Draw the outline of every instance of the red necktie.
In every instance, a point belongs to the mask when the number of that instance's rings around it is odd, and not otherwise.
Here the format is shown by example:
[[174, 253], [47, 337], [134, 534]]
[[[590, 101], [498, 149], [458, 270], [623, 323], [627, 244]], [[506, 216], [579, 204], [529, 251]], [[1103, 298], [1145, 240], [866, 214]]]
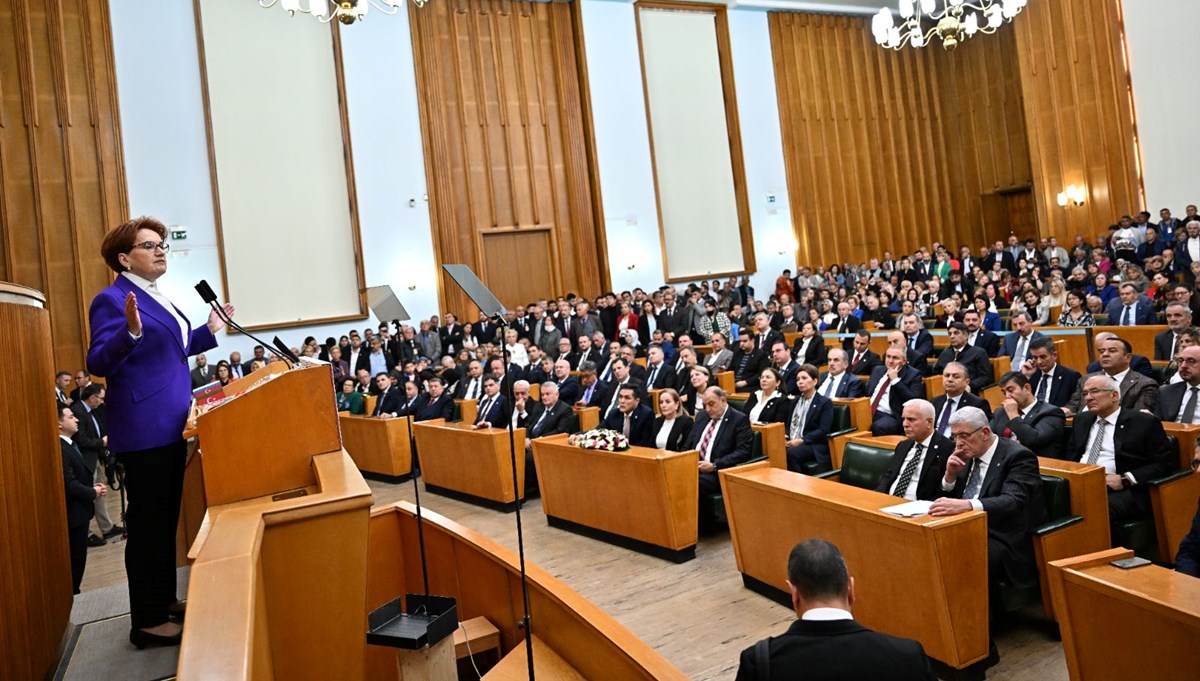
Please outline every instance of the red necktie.
[[885, 377], [883, 383], [877, 394], [871, 404], [871, 412], [873, 418], [881, 400], [886, 393], [890, 385], [891, 381], [890, 377]]

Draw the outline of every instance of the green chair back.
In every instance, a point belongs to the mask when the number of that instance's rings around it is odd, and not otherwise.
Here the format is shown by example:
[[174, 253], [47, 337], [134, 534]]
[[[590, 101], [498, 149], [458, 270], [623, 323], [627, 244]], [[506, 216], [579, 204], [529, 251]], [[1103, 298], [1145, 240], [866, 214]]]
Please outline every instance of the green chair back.
[[1070, 490], [1068, 481], [1060, 477], [1041, 474], [1043, 495], [1047, 513], [1047, 521], [1054, 521], [1071, 515]]
[[894, 451], [886, 448], [870, 446], [854, 442], [850, 442], [845, 446], [840, 477], [842, 483], [865, 489], [874, 490], [890, 466], [894, 455]]

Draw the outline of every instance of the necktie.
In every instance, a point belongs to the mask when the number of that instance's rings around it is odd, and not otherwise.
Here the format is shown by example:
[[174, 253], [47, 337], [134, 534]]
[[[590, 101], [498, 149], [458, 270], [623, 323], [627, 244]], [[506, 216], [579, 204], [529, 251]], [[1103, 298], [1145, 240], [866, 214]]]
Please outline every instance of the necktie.
[[885, 377], [878, 391], [871, 404], [871, 411], [872, 417], [874, 417], [878, 409], [880, 402], [890, 386], [891, 382], [890, 377]]
[[546, 417], [550, 411], [549, 409], [543, 409], [542, 413], [539, 418], [536, 422], [531, 430], [531, 433], [533, 437], [539, 436], [544, 421]]
[[478, 391], [478, 379], [472, 378], [468, 392], [467, 399], [477, 399], [479, 394]]
[[631, 418], [629, 414], [625, 414], [622, 432], [623, 436], [628, 440], [630, 433], [630, 426]]
[[698, 452], [702, 460], [708, 461], [710, 447], [717, 422], [713, 420], [710, 420], [703, 434], [698, 447]]
[[831, 375], [827, 377], [825, 389], [822, 394], [827, 397], [831, 397], [833, 390], [833, 385], [836, 379]]
[[1197, 399], [1200, 398], [1200, 387], [1193, 387], [1189, 389], [1190, 396], [1190, 400], [1184, 410], [1179, 420], [1180, 423], [1189, 424], [1193, 424], [1197, 405]]
[[945, 435], [949, 426], [949, 421], [955, 407], [956, 398], [949, 398], [947, 401], [938, 424], [937, 431]]
[[659, 370], [659, 365], [655, 365], [652, 369], [648, 378], [647, 385], [648, 388], [654, 388], [655, 379], [657, 374]]
[[766, 337], [767, 335], [766, 333], [762, 333], [759, 338], [759, 342], [758, 346], [761, 348], [765, 346]]
[[1039, 383], [1037, 395], [1036, 396], [1038, 401], [1046, 401], [1048, 390], [1052, 379], [1051, 374], [1043, 373], [1041, 382]]
[[838, 327], [838, 333], [845, 333], [846, 319], [841, 317]]
[[911, 349], [915, 350], [916, 349], [917, 339], [917, 335], [914, 334], [914, 335], [910, 337], [910, 345]]
[[1105, 432], [1108, 422], [1103, 419], [1099, 419], [1097, 423], [1097, 431], [1092, 445], [1088, 453], [1086, 461], [1087, 464], [1095, 464], [1100, 454]]
[[859, 365], [862, 359], [862, 355], [861, 352], [855, 352], [854, 359], [852, 363], [850, 368], [853, 369]]
[[1025, 356], [1025, 350], [1027, 342], [1026, 338], [1022, 337], [1018, 341], [1015, 353], [1012, 359], [1011, 367], [1012, 371], [1019, 371]]
[[899, 497], [904, 498], [910, 483], [914, 476], [923, 456], [924, 448], [924, 444], [918, 443], [915, 448], [915, 452], [912, 457], [906, 464], [893, 490], [893, 495]]
[[491, 398], [487, 396], [480, 404], [478, 410], [477, 418], [475, 422], [476, 424], [483, 422], [491, 405]]
[[1169, 358], [1174, 358], [1175, 354], [1175, 349], [1177, 346], [1179, 335], [1174, 333], [1172, 336], [1172, 341], [1170, 350], [1169, 354]]
[[589, 386], [584, 393], [582, 399], [583, 403], [590, 403], [594, 388], [596, 384], [594, 383]]
[[977, 459], [972, 461], [972, 468], [965, 486], [963, 495], [963, 499], [977, 499], [981, 490], [983, 476], [981, 472], [983, 468], [981, 460]]
[[1121, 326], [1130, 326], [1134, 325], [1134, 320], [1132, 316], [1132, 305], [1126, 305], [1122, 317]]
[[961, 349], [954, 349], [953, 352], [954, 361], [958, 361], [961, 353]]

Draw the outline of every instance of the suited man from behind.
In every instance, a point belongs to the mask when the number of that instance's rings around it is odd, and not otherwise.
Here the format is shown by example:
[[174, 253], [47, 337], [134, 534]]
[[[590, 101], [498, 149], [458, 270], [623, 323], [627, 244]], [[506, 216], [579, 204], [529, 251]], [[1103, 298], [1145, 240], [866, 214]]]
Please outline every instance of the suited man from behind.
[[935, 430], [944, 437], [949, 437], [950, 431], [950, 417], [959, 409], [969, 406], [979, 408], [989, 420], [992, 416], [990, 405], [986, 400], [967, 391], [969, 386], [966, 367], [958, 362], [952, 362], [942, 370], [942, 379], [945, 393], [934, 398], [931, 402], [936, 412]]
[[736, 681], [791, 681], [795, 679], [810, 681], [843, 681], [849, 679], [870, 679], [876, 681], [933, 681], [937, 678], [920, 643], [871, 631], [854, 621], [850, 610], [855, 602], [855, 585], [844, 560], [836, 546], [822, 539], [810, 539], [796, 545], [788, 557], [787, 582], [794, 609], [798, 617], [783, 635], [762, 640], [741, 652]]
[[1021, 371], [1029, 379], [1031, 389], [1036, 399], [1060, 408], [1068, 404], [1082, 376], [1076, 371], [1059, 363], [1057, 348], [1052, 338], [1043, 338], [1030, 342], [1029, 359], [1022, 365]]
[[998, 357], [1001, 350], [1000, 338], [992, 332], [982, 328], [982, 319], [978, 311], [969, 306], [963, 313], [963, 323], [967, 326], [968, 336], [968, 345], [982, 349], [990, 357]]
[[[1120, 404], [1123, 409], [1138, 410], [1145, 410], [1153, 413], [1157, 406], [1159, 395], [1159, 388], [1155, 381], [1131, 369], [1129, 363], [1132, 353], [1132, 346], [1122, 338], [1109, 337], [1096, 343], [1096, 349], [1100, 356], [1101, 374], [1114, 378], [1120, 386]], [[1076, 391], [1064, 410], [1068, 415], [1076, 413], [1085, 405], [1084, 385], [1088, 377], [1084, 377], [1077, 385]]]
[[903, 432], [900, 419], [903, 404], [912, 399], [924, 398], [924, 386], [919, 372], [907, 364], [905, 349], [900, 347], [890, 347], [885, 354], [885, 365], [875, 369], [867, 385], [867, 395], [871, 401], [872, 422], [871, 431], [874, 436], [889, 435], [898, 435]]
[[633, 384], [619, 386], [617, 397], [617, 409], [610, 411], [601, 424], [601, 427], [621, 433], [626, 436], [632, 446], [645, 447], [654, 447], [655, 434], [653, 430], [654, 414], [649, 406], [642, 404], [642, 392], [640, 386]]
[[1045, 521], [1046, 513], [1037, 458], [1030, 450], [1011, 440], [1001, 438], [992, 432], [984, 412], [968, 406], [951, 416], [951, 428], [956, 447], [949, 458], [940, 485], [944, 495], [931, 504], [930, 515], [937, 517], [951, 516], [979, 509], [987, 514], [989, 585], [993, 589], [1001, 580], [1019, 587], [1032, 586], [1039, 582], [1032, 541], [1032, 530]]
[[991, 418], [990, 427], [999, 436], [1017, 441], [1040, 457], [1056, 458], [1061, 456], [1065, 435], [1065, 416], [1061, 409], [1036, 399], [1027, 378], [1019, 372], [1010, 372], [1001, 377], [999, 385], [1005, 397], [1002, 405]]
[[967, 326], [960, 322], [953, 322], [948, 329], [950, 346], [940, 354], [937, 364], [931, 369], [934, 375], [941, 373], [947, 365], [953, 362], [959, 363], [966, 368], [969, 379], [971, 392], [976, 395], [980, 395], [986, 387], [993, 383], [993, 371], [990, 359], [982, 349], [973, 347], [967, 344], [968, 334]]
[[828, 351], [828, 371], [822, 379], [817, 390], [818, 393], [830, 399], [838, 398], [845, 399], [851, 399], [866, 396], [866, 384], [855, 375], [848, 371], [849, 355], [846, 351], [836, 348]]
[[1172, 302], [1165, 308], [1165, 315], [1169, 328], [1154, 337], [1154, 359], [1161, 361], [1171, 361], [1175, 356], [1178, 343], [1178, 336], [1192, 326], [1192, 313], [1189, 305], [1181, 302]]
[[1174, 455], [1161, 423], [1155, 416], [1123, 406], [1116, 379], [1098, 373], [1085, 379], [1083, 392], [1087, 410], [1076, 416], [1064, 459], [1099, 465], [1105, 469], [1108, 494], [1109, 517], [1114, 546], [1120, 542], [1116, 529], [1127, 521], [1151, 518], [1151, 505], [1147, 482], [1172, 472]]
[[484, 395], [479, 399], [476, 418], [473, 424], [474, 428], [479, 429], [505, 426], [507, 414], [507, 401], [505, 396], [500, 393], [500, 381], [494, 376], [488, 375], [483, 378]]
[[92, 482], [92, 476], [84, 463], [81, 453], [72, 439], [78, 429], [78, 419], [69, 407], [64, 406], [59, 408], [58, 420], [65, 492], [69, 550], [72, 573], [73, 594], [79, 594], [87, 556], [88, 543], [87, 539], [88, 529], [94, 510], [95, 501], [105, 495], [107, 489], [102, 483]]
[[1111, 301], [1106, 310], [1109, 316], [1109, 324], [1123, 326], [1141, 326], [1158, 324], [1158, 318], [1149, 300], [1141, 296], [1135, 286], [1130, 283], [1123, 283], [1119, 289], [1119, 298]]
[[869, 349], [870, 341], [870, 333], [865, 330], [859, 329], [852, 341], [852, 348], [848, 350], [850, 354], [848, 371], [857, 376], [870, 376], [876, 368], [883, 365], [883, 361], [880, 356]]
[[935, 431], [934, 424], [936, 412], [933, 404], [923, 399], [914, 399], [903, 404], [902, 422], [906, 439], [898, 444], [889, 469], [880, 480], [876, 491], [911, 500], [923, 500], [932, 501], [943, 495], [940, 484], [946, 461], [955, 449], [952, 440]]
[[704, 391], [702, 399], [703, 409], [698, 415], [684, 450], [696, 450], [699, 455], [698, 471], [700, 497], [721, 491], [717, 470], [738, 466], [749, 459], [753, 440], [752, 430], [748, 418], [740, 412], [729, 407], [725, 391], [718, 387], [709, 387]]
[[192, 390], [207, 384], [215, 380], [215, 368], [207, 364], [206, 355], [202, 353], [196, 356], [196, 368], [190, 372]]
[[[103, 480], [99, 465], [103, 462], [109, 479], [115, 479], [115, 471], [110, 469], [113, 464], [108, 463], [106, 421], [102, 408], [105, 396], [105, 386], [95, 383], [90, 383], [81, 391], [79, 400], [73, 402], [70, 408], [78, 420], [78, 428], [73, 439], [82, 456], [85, 465], [92, 474], [91, 484], [99, 483]], [[109, 517], [106, 505], [98, 498], [94, 511], [99, 533], [88, 537], [88, 546], [97, 546], [105, 544], [105, 540], [124, 532], [124, 527], [113, 523]]]
[[1200, 424], [1200, 359], [1200, 347], [1191, 346], [1178, 351], [1178, 374], [1180, 381], [1161, 388], [1159, 392], [1159, 400], [1155, 414], [1160, 420], [1187, 424]]

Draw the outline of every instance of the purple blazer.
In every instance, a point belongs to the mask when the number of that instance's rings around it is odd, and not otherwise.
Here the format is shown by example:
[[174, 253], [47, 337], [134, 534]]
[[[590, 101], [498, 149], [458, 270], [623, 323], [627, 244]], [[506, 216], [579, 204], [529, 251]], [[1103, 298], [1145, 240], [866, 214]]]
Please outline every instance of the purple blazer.
[[[217, 347], [216, 339], [205, 324], [197, 329], [187, 329], [188, 345], [184, 348], [181, 331], [175, 317], [148, 294], [124, 276], [118, 276], [113, 284], [100, 292], [92, 301], [89, 312], [91, 335], [86, 364], [90, 374], [104, 377], [106, 384], [105, 402], [109, 435], [108, 448], [115, 453], [138, 451], [171, 444], [181, 439], [191, 402], [191, 387], [188, 357]], [[124, 310], [124, 301], [129, 292], [135, 293], [142, 320], [142, 337], [136, 341], [129, 335]]]

